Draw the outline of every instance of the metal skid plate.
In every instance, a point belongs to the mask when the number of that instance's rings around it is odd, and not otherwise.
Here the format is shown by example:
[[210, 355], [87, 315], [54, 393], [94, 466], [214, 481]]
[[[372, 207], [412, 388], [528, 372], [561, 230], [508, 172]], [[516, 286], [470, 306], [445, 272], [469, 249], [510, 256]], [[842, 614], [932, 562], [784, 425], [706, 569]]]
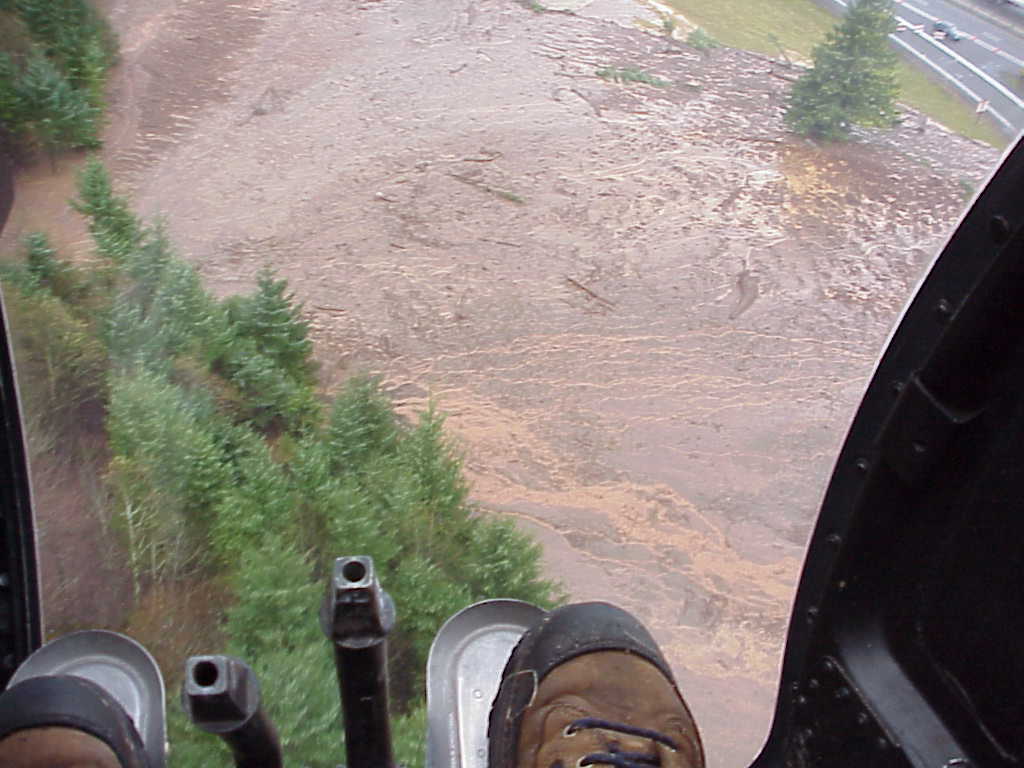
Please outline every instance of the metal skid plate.
[[139, 643], [121, 634], [103, 630], [87, 630], [63, 636], [38, 649], [21, 665], [11, 680], [11, 686], [33, 677], [48, 675], [70, 675], [86, 679], [100, 686], [120, 704], [136, 726], [153, 768], [162, 768], [165, 761], [165, 735], [164, 684], [159, 669], [152, 657]]
[[427, 768], [487, 768], [488, 758], [487, 724], [491, 704], [497, 692], [502, 671], [512, 650], [524, 632], [546, 614], [541, 608], [522, 601], [502, 599], [478, 602], [451, 617], [440, 630], [431, 647], [427, 667]]

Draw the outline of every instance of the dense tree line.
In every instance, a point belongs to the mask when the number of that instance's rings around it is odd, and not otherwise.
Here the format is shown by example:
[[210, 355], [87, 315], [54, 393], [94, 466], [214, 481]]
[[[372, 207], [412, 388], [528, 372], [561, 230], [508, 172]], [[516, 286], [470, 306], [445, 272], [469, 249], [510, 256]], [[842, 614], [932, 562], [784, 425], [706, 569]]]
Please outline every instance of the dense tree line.
[[[538, 547], [509, 523], [483, 514], [469, 503], [459, 457], [443, 433], [443, 418], [431, 408], [415, 424], [400, 420], [373, 380], [356, 377], [330, 402], [319, 394], [307, 327], [285, 281], [262, 269], [251, 293], [219, 300], [207, 292], [194, 268], [176, 256], [163, 227], [140, 220], [95, 159], [82, 169], [74, 207], [87, 219], [96, 254], [88, 263], [63, 260], [42, 233], [26, 237], [20, 261], [0, 266], [17, 352], [24, 411], [34, 435], [48, 436], [47, 451], [80, 461], [67, 426], [101, 435], [103, 448], [87, 460], [103, 464], [101, 502], [126, 550], [138, 602], [157, 584], [192, 584], [196, 578], [229, 584], [220, 649], [249, 660], [261, 679], [266, 707], [279, 728], [288, 764], [334, 767], [342, 755], [338, 700], [329, 648], [315, 617], [332, 559], [341, 553], [374, 556], [381, 580], [398, 605], [399, 622], [389, 644], [396, 753], [403, 765], [416, 766], [423, 761], [425, 658], [434, 634], [445, 619], [474, 600], [507, 595], [550, 606], [556, 598], [551, 584], [540, 577]], [[99, 145], [106, 71], [115, 58], [116, 43], [105, 21], [83, 0], [0, 0], [0, 140], [22, 151], [56, 152]], [[168, 698], [172, 766], [229, 764], [222, 744], [186, 724], [173, 689]]]
[[[193, 267], [176, 256], [163, 228], [138, 220], [99, 162], [90, 160], [81, 173], [75, 207], [88, 218], [97, 259], [86, 267], [62, 260], [41, 234], [27, 238], [22, 261], [4, 268], [8, 305], [18, 334], [28, 410], [55, 421], [96, 413], [110, 446], [104, 497], [128, 552], [138, 594], [152, 584], [214, 574], [230, 584], [232, 597], [226, 610], [225, 649], [250, 661], [261, 678], [267, 707], [280, 729], [290, 764], [333, 767], [339, 760], [338, 702], [328, 646], [316, 622], [316, 610], [333, 557], [343, 554], [371, 554], [401, 617], [390, 644], [397, 753], [405, 765], [422, 762], [424, 661], [433, 636], [446, 617], [477, 599], [507, 595], [550, 606], [553, 586], [540, 577], [538, 547], [507, 522], [482, 514], [469, 503], [459, 457], [444, 434], [442, 416], [430, 409], [414, 424], [400, 420], [373, 380], [356, 377], [329, 403], [318, 396], [308, 329], [286, 283], [263, 269], [252, 293], [219, 300], [206, 291]], [[186, 766], [227, 763], [220, 744], [186, 726], [171, 696], [172, 764]]]

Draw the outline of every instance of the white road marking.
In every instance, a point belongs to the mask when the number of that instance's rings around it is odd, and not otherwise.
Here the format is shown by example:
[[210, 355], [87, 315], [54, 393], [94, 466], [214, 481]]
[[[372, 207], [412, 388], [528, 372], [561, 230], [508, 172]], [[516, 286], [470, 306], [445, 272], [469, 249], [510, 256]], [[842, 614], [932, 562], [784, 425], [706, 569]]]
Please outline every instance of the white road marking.
[[[964, 36], [980, 46], [1020, 67], [1024, 67], [1024, 61], [975, 35], [966, 32]], [[903, 0], [896, 0], [894, 1], [911, 11], [933, 22], [938, 21], [939, 17], [935, 16], [908, 3]]]
[[[981, 97], [958, 79], [920, 52], [915, 49], [895, 33], [888, 35], [892, 40], [910, 52], [978, 103], [982, 101]], [[921, 37], [943, 51], [988, 82], [1001, 92], [1009, 93], [1003, 86], [961, 56], [932, 38], [922, 30], [913, 30], [915, 34]], [[990, 107], [986, 111], [1012, 132], [1017, 131], [1007, 119], [996, 110]], [[1009, 98], [1020, 107], [1024, 105], [1015, 95], [1009, 94]], [[844, 8], [848, 7], [848, 0], [833, 0]], [[896, 19], [909, 27], [913, 26], [906, 20], [896, 16]], [[929, 18], [934, 18], [926, 14], [922, 14]]]

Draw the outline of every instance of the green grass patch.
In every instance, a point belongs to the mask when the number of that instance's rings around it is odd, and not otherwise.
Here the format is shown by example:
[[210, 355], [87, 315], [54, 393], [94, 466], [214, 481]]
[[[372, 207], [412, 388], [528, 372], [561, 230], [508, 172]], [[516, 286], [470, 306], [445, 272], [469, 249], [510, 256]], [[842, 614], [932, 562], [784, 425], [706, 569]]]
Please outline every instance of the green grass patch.
[[702, 29], [713, 38], [725, 45], [775, 56], [780, 53], [772, 38], [777, 38], [786, 49], [809, 59], [812, 46], [823, 40], [826, 33], [834, 24], [837, 19], [808, 0], [765, 0], [755, 3], [744, 0], [668, 0], [668, 4], [674, 7], [691, 23]]
[[662, 79], [648, 72], [639, 70], [634, 68], [616, 68], [607, 67], [596, 70], [595, 74], [604, 79], [621, 83], [626, 83], [637, 82], [658, 87], [663, 87], [669, 85], [668, 81]]
[[525, 204], [525, 199], [516, 193], [506, 190], [498, 188], [490, 188], [492, 192], [503, 199], [519, 204]]
[[[703, 29], [713, 38], [725, 45], [779, 57], [781, 47], [788, 53], [809, 61], [812, 48], [822, 41], [838, 18], [819, 7], [810, 0], [762, 0], [754, 4], [746, 0], [666, 0], [691, 23]], [[901, 101], [923, 112], [954, 131], [1001, 148], [1007, 144], [1007, 139], [987, 120], [977, 118], [973, 108], [947, 87], [935, 82], [916, 66], [901, 60], [898, 73], [901, 90]]]
[[926, 74], [904, 61], [897, 70], [902, 101], [932, 117], [950, 129], [965, 136], [982, 141], [998, 148], [1004, 148], [1009, 140], [992, 125], [990, 119], [984, 118], [980, 119], [973, 108], [948, 88], [931, 80]]

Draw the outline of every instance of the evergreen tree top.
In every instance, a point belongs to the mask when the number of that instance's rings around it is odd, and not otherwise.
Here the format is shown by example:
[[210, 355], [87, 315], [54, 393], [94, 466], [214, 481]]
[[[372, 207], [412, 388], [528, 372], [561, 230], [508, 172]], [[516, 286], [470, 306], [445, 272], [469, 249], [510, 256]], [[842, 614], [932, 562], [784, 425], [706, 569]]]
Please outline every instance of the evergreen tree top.
[[888, 38], [896, 26], [891, 0], [859, 0], [851, 3], [845, 16], [812, 51], [813, 67], [793, 87], [787, 108], [786, 121], [795, 132], [816, 138], [839, 139], [845, 138], [854, 124], [881, 126], [891, 125], [896, 117], [895, 101], [899, 93], [895, 70], [897, 58]]

